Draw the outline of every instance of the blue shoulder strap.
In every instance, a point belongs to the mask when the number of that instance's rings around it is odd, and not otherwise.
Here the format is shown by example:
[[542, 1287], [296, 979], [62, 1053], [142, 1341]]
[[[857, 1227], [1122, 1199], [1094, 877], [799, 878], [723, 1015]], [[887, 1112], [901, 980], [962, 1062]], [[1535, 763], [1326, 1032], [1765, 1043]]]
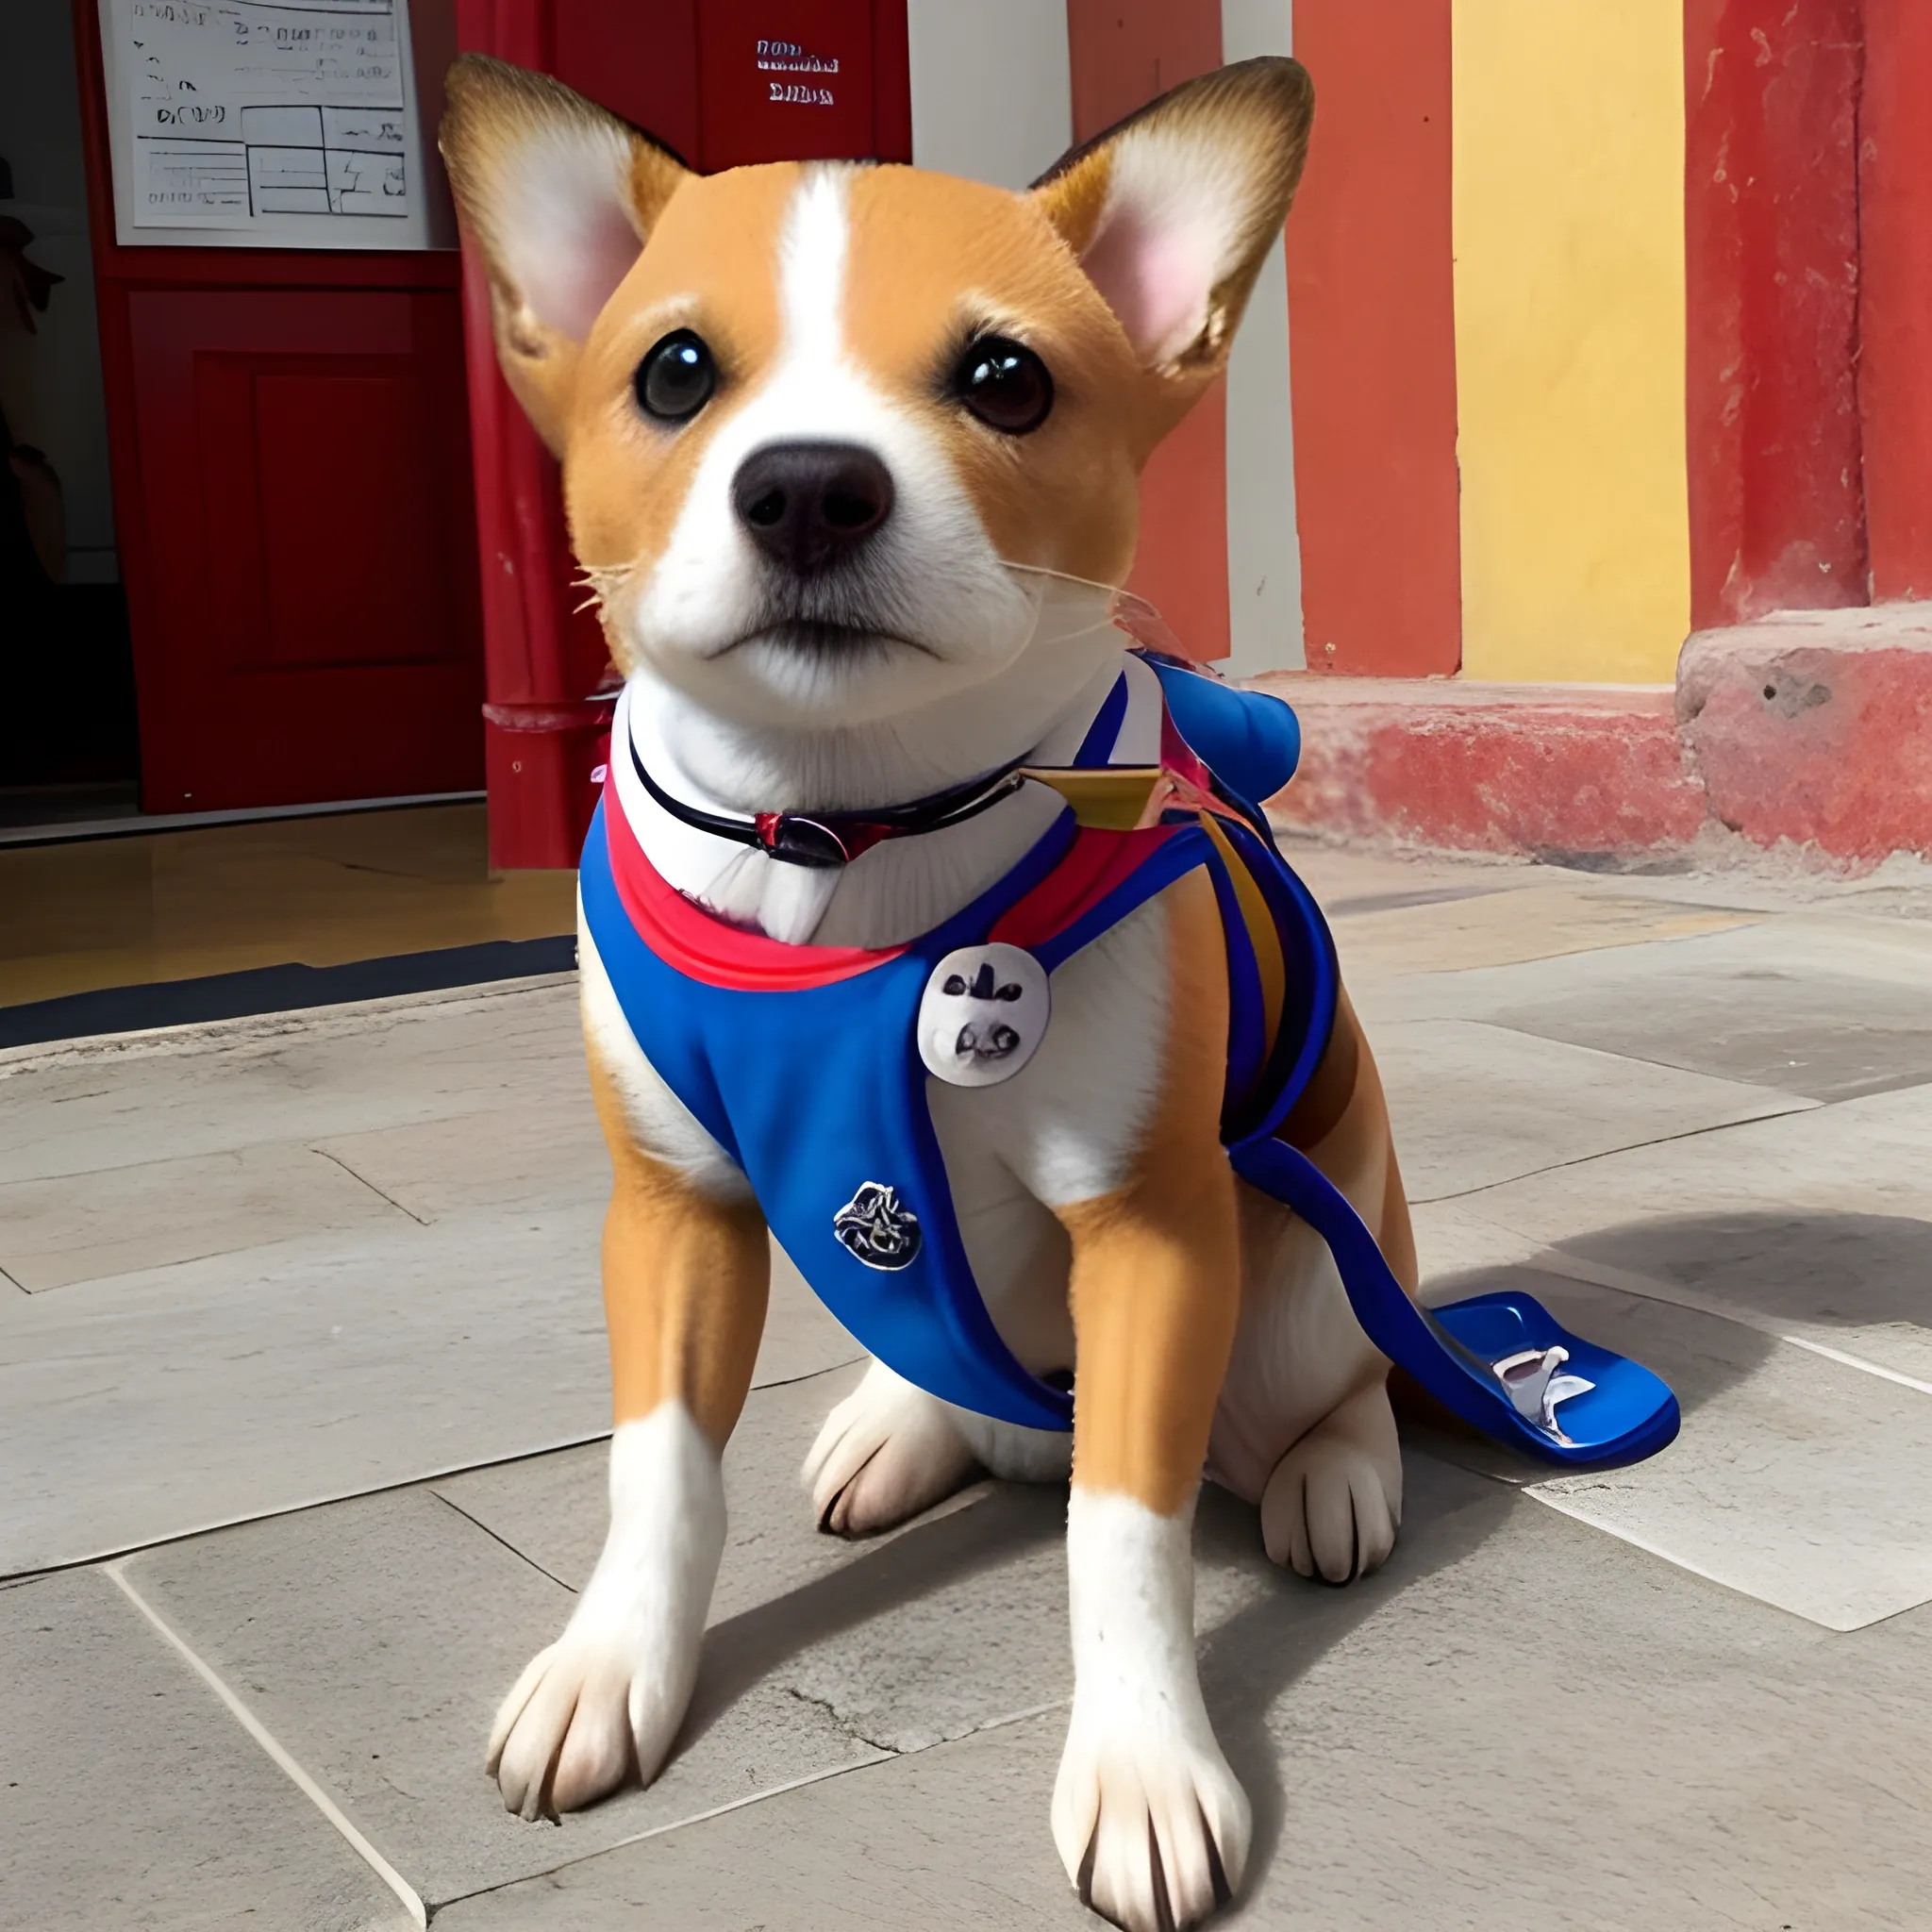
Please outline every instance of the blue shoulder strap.
[[1313, 898], [1279, 854], [1244, 827], [1233, 826], [1229, 840], [1268, 899], [1287, 965], [1288, 1001], [1272, 1071], [1249, 1096], [1231, 1087], [1230, 1116], [1224, 1128], [1232, 1164], [1243, 1180], [1285, 1205], [1316, 1229], [1329, 1247], [1356, 1317], [1375, 1346], [1458, 1418], [1541, 1460], [1572, 1469], [1614, 1467], [1655, 1454], [1675, 1438], [1679, 1407], [1670, 1389], [1650, 1371], [1566, 1331], [1538, 1300], [1517, 1290], [1500, 1291], [1433, 1309], [1418, 1305], [1395, 1277], [1378, 1243], [1347, 1199], [1309, 1158], [1277, 1136], [1328, 1048], [1341, 987], [1332, 936]]
[[1331, 933], [1311, 894], [1282, 857], [1254, 805], [1285, 786], [1298, 760], [1299, 730], [1292, 710], [1279, 699], [1223, 683], [1185, 664], [1145, 651], [1177, 729], [1254, 826], [1224, 825], [1224, 834], [1267, 903], [1286, 966], [1285, 1004], [1270, 1065], [1250, 1082], [1242, 991], [1254, 974], [1253, 957], [1221, 864], [1214, 865], [1229, 942], [1231, 1013], [1228, 1101], [1223, 1134], [1238, 1174], [1307, 1221], [1328, 1244], [1357, 1319], [1374, 1343], [1457, 1417], [1541, 1460], [1569, 1469], [1615, 1467], [1654, 1455], [1675, 1438], [1681, 1420], [1673, 1391], [1649, 1370], [1565, 1330], [1536, 1298], [1517, 1290], [1499, 1291], [1432, 1309], [1417, 1304], [1395, 1277], [1374, 1236], [1345, 1197], [1311, 1160], [1277, 1136], [1327, 1050], [1339, 1003], [1340, 978]]
[[1182, 662], [1144, 650], [1139, 654], [1158, 675], [1164, 702], [1182, 738], [1224, 785], [1239, 799], [1257, 806], [1287, 786], [1298, 765], [1301, 741], [1299, 723], [1291, 706], [1274, 695], [1230, 684]]

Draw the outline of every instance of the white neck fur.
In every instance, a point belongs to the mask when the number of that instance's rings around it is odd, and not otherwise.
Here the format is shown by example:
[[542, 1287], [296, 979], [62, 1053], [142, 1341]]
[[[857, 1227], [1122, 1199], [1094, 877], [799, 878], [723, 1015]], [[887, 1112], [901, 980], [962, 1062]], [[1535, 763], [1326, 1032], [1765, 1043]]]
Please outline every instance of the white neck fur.
[[[692, 807], [739, 816], [768, 809], [860, 809], [926, 796], [1018, 758], [1045, 765], [1071, 763], [1124, 665], [1128, 676], [1129, 710], [1108, 762], [1144, 764], [1158, 760], [1161, 709], [1158, 678], [1110, 632], [1104, 651], [1087, 655], [1079, 686], [1064, 697], [1020, 661], [1008, 675], [923, 714], [850, 731], [805, 735], [735, 727], [702, 710], [644, 669], [631, 675], [613, 723], [612, 767], [621, 804], [648, 860], [668, 884], [720, 916], [786, 942], [883, 947], [918, 936], [969, 904], [1022, 858], [1064, 808], [1059, 795], [1037, 785], [959, 824], [938, 832], [882, 841], [845, 868], [818, 870], [782, 861], [681, 823], [648, 796], [630, 763], [631, 743], [658, 785]], [[1059, 700], [1046, 716], [1024, 701], [1050, 695]]]

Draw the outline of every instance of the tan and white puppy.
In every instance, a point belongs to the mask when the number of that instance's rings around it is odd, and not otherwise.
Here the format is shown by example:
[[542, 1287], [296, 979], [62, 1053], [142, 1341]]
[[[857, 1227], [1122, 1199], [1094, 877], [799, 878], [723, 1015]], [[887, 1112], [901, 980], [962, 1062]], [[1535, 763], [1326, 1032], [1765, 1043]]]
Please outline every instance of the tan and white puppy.
[[[1287, 215], [1312, 114], [1307, 77], [1290, 60], [1256, 60], [1192, 81], [1072, 155], [1027, 194], [892, 166], [780, 163], [699, 178], [644, 138], [545, 77], [471, 57], [452, 72], [442, 142], [469, 235], [488, 269], [501, 366], [563, 470], [572, 534], [625, 681], [613, 759], [628, 817], [656, 870], [718, 915], [786, 941], [883, 946], [927, 930], [992, 884], [1040, 836], [1060, 801], [1035, 786], [959, 826], [878, 844], [842, 871], [810, 871], [714, 838], [657, 807], [631, 775], [626, 738], [667, 790], [716, 812], [873, 808], [930, 795], [1021, 758], [1066, 763], [1124, 663], [1108, 604], [1133, 558], [1141, 467], [1221, 369], [1263, 256]], [[1228, 1013], [1223, 933], [1211, 888], [1196, 872], [1069, 961], [1055, 977], [1053, 1028], [1022, 1074], [989, 1089], [932, 1085], [929, 1098], [974, 1271], [1008, 1346], [1037, 1373], [1078, 1361], [1073, 1441], [953, 1410], [877, 1365], [827, 1420], [805, 1474], [823, 1527], [877, 1531], [938, 1501], [979, 1464], [1008, 1476], [1072, 1480], [1068, 1544], [1076, 1692], [1050, 1821], [1066, 1870], [1096, 1910], [1131, 1928], [1193, 1924], [1241, 1882], [1251, 1812], [1215, 1740], [1196, 1679], [1190, 1528], [1203, 1470], [1258, 1507], [1267, 1550], [1303, 1574], [1343, 1583], [1387, 1557], [1400, 1515], [1401, 1468], [1383, 1361], [1357, 1328], [1325, 1246], [1289, 1213], [1236, 1183], [1217, 1137]], [[608, 1542], [563, 1635], [530, 1664], [501, 1708], [488, 1759], [509, 1807], [532, 1819], [658, 1773], [686, 1708], [725, 1528], [720, 1457], [748, 1391], [767, 1301], [767, 1231], [741, 1173], [644, 1061], [584, 930], [583, 1010], [593, 1087], [616, 1172], [603, 1256], [615, 1402]], [[1290, 1127], [1414, 1280], [1407, 1215], [1374, 1067], [1345, 1001], [1331, 1050]], [[1132, 664], [1127, 755], [1158, 757], [1152, 673]]]

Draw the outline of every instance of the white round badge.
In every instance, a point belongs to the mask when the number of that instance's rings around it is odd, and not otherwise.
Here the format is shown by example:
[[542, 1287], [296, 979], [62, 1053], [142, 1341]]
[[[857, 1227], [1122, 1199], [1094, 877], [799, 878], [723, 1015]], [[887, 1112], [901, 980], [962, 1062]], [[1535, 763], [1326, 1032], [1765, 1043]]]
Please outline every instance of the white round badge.
[[1042, 1039], [1050, 1018], [1051, 999], [1048, 974], [1032, 954], [1009, 944], [994, 942], [952, 951], [934, 967], [922, 998], [917, 1020], [917, 1041], [923, 1062], [934, 1075], [953, 1085], [973, 1088], [990, 1086], [1009, 1078], [1027, 1063]]

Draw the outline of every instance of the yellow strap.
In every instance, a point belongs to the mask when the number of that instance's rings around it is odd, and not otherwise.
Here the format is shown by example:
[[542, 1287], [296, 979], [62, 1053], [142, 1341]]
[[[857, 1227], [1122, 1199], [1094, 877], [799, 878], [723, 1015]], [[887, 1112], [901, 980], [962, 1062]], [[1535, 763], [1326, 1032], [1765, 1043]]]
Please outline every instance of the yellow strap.
[[1077, 825], [1086, 828], [1124, 831], [1140, 828], [1148, 822], [1148, 808], [1156, 788], [1164, 775], [1158, 767], [1122, 767], [1087, 769], [1022, 768], [1022, 774], [1057, 791], [1073, 807]]
[[[1023, 768], [1022, 774], [1058, 792], [1074, 809], [1077, 825], [1086, 828], [1124, 831], [1142, 828], [1158, 818], [1157, 790], [1167, 776], [1160, 767], [1087, 768]], [[1220, 826], [1213, 811], [1202, 810], [1196, 815], [1215, 846], [1229, 875], [1257, 961], [1266, 1030], [1264, 1058], [1274, 1050], [1286, 999], [1286, 964], [1273, 913], [1254, 876]]]
[[1263, 1061], [1274, 1050], [1286, 997], [1286, 965], [1274, 919], [1260, 888], [1210, 812], [1202, 812], [1200, 821], [1217, 848], [1229, 875], [1255, 956], [1260, 983], [1266, 1036]]

